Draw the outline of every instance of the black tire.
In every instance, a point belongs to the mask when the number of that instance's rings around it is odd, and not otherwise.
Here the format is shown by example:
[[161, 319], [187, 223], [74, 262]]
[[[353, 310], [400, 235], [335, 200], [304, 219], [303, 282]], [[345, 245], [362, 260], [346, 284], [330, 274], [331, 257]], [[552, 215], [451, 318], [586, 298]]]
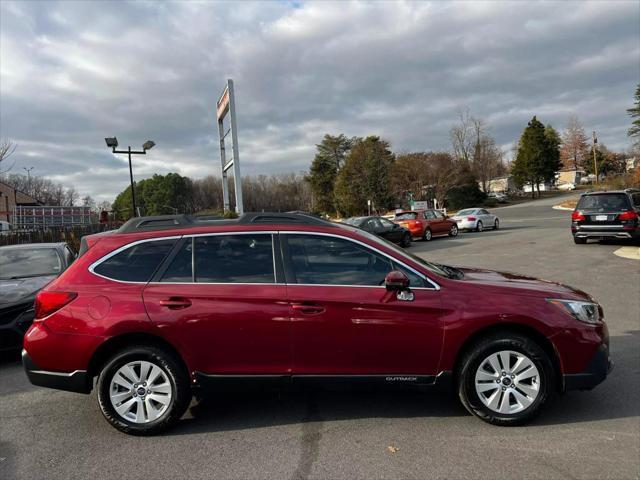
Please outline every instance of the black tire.
[[459, 230], [457, 226], [458, 225], [454, 225], [450, 228], [449, 235], [449, 236], [454, 237], [458, 236]]
[[476, 231], [479, 232], [483, 231], [483, 225], [482, 221], [479, 221], [477, 222]]
[[422, 238], [425, 241], [431, 241], [432, 239], [432, 233], [430, 229], [428, 228], [426, 228]]
[[[528, 422], [537, 416], [545, 404], [555, 391], [555, 373], [552, 362], [547, 353], [536, 343], [527, 337], [516, 333], [505, 333], [492, 335], [481, 340], [467, 352], [461, 362], [457, 374], [457, 385], [458, 395], [464, 407], [471, 413], [484, 421], [494, 425], [505, 426], [512, 426], [521, 425]], [[527, 356], [539, 371], [539, 388], [538, 395], [532, 403], [521, 412], [509, 414], [498, 413], [487, 406], [481, 401], [475, 387], [475, 376], [477, 371], [486, 358], [494, 353], [507, 350], [517, 352]]]
[[[98, 378], [97, 386], [99, 406], [106, 420], [115, 428], [125, 433], [133, 435], [152, 435], [162, 432], [176, 423], [182, 416], [190, 404], [192, 394], [188, 373], [180, 361], [173, 354], [154, 346], [147, 346], [143, 345], [130, 347], [115, 353], [105, 365]], [[160, 417], [147, 423], [137, 423], [127, 420], [117, 412], [112, 404], [110, 396], [110, 386], [112, 378], [120, 368], [128, 363], [137, 360], [143, 360], [148, 361], [157, 366], [166, 374], [172, 389], [172, 397], [166, 410]]]
[[410, 233], [405, 233], [403, 236], [401, 243], [401, 245], [403, 248], [407, 248], [411, 245], [412, 241], [412, 238]]
[[573, 239], [575, 244], [585, 244], [587, 240], [586, 238], [574, 237]]
[[494, 230], [498, 230], [499, 228], [499, 219], [496, 218], [494, 224]]

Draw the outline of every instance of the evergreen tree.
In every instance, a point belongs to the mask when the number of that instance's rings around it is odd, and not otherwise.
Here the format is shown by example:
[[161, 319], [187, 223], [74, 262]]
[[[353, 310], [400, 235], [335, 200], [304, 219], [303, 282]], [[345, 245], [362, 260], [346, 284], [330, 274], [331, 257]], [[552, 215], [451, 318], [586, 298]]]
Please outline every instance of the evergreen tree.
[[536, 197], [534, 189], [538, 186], [540, 182], [553, 178], [556, 169], [550, 167], [558, 162], [554, 160], [556, 154], [553, 149], [553, 145], [548, 136], [550, 133], [545, 131], [544, 125], [534, 116], [525, 129], [520, 139], [517, 154], [512, 169], [512, 173], [516, 181], [519, 185], [529, 182], [532, 188], [532, 197]]
[[318, 211], [327, 213], [335, 211], [335, 204], [334, 193], [335, 181], [338, 173], [344, 163], [346, 155], [353, 143], [354, 139], [350, 139], [343, 135], [333, 136], [326, 134], [321, 143], [316, 145], [317, 152], [311, 165], [309, 174], [307, 178], [312, 190], [314, 201], [314, 209]]
[[367, 208], [367, 201], [371, 200], [377, 210], [383, 210], [389, 208], [393, 201], [392, 188], [390, 175], [395, 158], [389, 147], [388, 143], [376, 136], [371, 136], [364, 139], [357, 140], [346, 158], [344, 166], [339, 173], [336, 181], [335, 196], [338, 208], [342, 214], [351, 215], [365, 212]]
[[556, 173], [562, 166], [560, 155], [561, 140], [560, 136], [554, 127], [549, 124], [545, 128], [545, 136], [548, 146], [548, 154], [546, 158], [544, 171], [543, 172], [543, 181], [553, 181]]

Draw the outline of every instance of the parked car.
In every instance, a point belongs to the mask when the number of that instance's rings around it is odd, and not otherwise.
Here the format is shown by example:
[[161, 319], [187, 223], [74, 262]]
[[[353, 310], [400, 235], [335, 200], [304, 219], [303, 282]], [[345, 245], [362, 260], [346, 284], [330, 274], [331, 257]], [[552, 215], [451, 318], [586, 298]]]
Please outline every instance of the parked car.
[[575, 190], [576, 186], [575, 183], [569, 182], [565, 183], [563, 183], [557, 186], [557, 189], [563, 191], [568, 191]]
[[345, 381], [398, 385], [442, 386], [452, 381], [465, 408], [483, 420], [496, 425], [522, 424], [538, 414], [554, 391], [592, 388], [605, 379], [611, 367], [608, 332], [600, 305], [586, 293], [563, 285], [513, 274], [435, 264], [422, 259], [363, 230], [301, 214], [246, 214], [235, 220], [202, 220], [187, 215], [133, 218], [115, 232], [83, 237], [83, 253], [65, 272], [36, 295], [36, 318], [25, 337], [22, 362], [32, 384], [88, 394], [96, 383], [99, 406], [109, 424], [130, 434], [154, 434], [174, 424], [187, 409], [194, 389], [202, 392], [234, 383]]
[[582, 194], [572, 215], [571, 230], [575, 244], [585, 244], [590, 237], [600, 240], [613, 238], [622, 239], [635, 239], [640, 238], [640, 190], [628, 189], [621, 191], [593, 192]]
[[394, 222], [409, 230], [413, 238], [420, 238], [426, 241], [430, 241], [433, 237], [447, 235], [454, 237], [458, 235], [458, 227], [455, 221], [448, 218], [441, 212], [437, 210], [416, 210], [414, 211], [405, 211], [397, 212], [394, 217]]
[[499, 203], [506, 203], [508, 199], [508, 197], [505, 193], [497, 192], [491, 192], [487, 194], [488, 198], [496, 200]]
[[62, 273], [75, 259], [75, 255], [65, 243], [43, 243], [39, 244], [25, 244], [0, 247], [0, 351], [17, 350], [21, 348], [24, 334], [33, 321], [34, 313], [34, 302], [36, 294], [42, 287]]
[[343, 220], [343, 223], [357, 227], [386, 239], [387, 240], [399, 244], [403, 247], [407, 248], [411, 245], [412, 239], [411, 233], [405, 228], [383, 217], [369, 216], [367, 217], [354, 217]]
[[474, 230], [480, 232], [488, 228], [499, 229], [500, 222], [497, 216], [482, 208], [469, 208], [458, 211], [451, 219], [457, 222], [458, 228], [462, 230]]

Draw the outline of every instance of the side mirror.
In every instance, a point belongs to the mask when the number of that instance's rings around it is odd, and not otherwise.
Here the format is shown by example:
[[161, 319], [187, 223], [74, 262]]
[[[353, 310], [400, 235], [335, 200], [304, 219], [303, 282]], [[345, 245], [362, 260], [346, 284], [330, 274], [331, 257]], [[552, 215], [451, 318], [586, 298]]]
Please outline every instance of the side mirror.
[[394, 270], [388, 273], [385, 278], [385, 286], [387, 291], [392, 291], [399, 292], [408, 289], [410, 284], [409, 278], [401, 271]]

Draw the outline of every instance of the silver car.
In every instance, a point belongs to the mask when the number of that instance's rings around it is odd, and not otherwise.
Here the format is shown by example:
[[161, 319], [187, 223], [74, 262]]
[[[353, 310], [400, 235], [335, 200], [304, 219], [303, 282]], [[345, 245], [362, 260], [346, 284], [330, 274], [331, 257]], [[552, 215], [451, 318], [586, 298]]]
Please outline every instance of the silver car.
[[480, 232], [486, 229], [491, 228], [496, 230], [499, 229], [499, 220], [497, 216], [482, 208], [471, 208], [458, 211], [455, 216], [450, 217], [456, 222], [460, 230], [474, 230]]

